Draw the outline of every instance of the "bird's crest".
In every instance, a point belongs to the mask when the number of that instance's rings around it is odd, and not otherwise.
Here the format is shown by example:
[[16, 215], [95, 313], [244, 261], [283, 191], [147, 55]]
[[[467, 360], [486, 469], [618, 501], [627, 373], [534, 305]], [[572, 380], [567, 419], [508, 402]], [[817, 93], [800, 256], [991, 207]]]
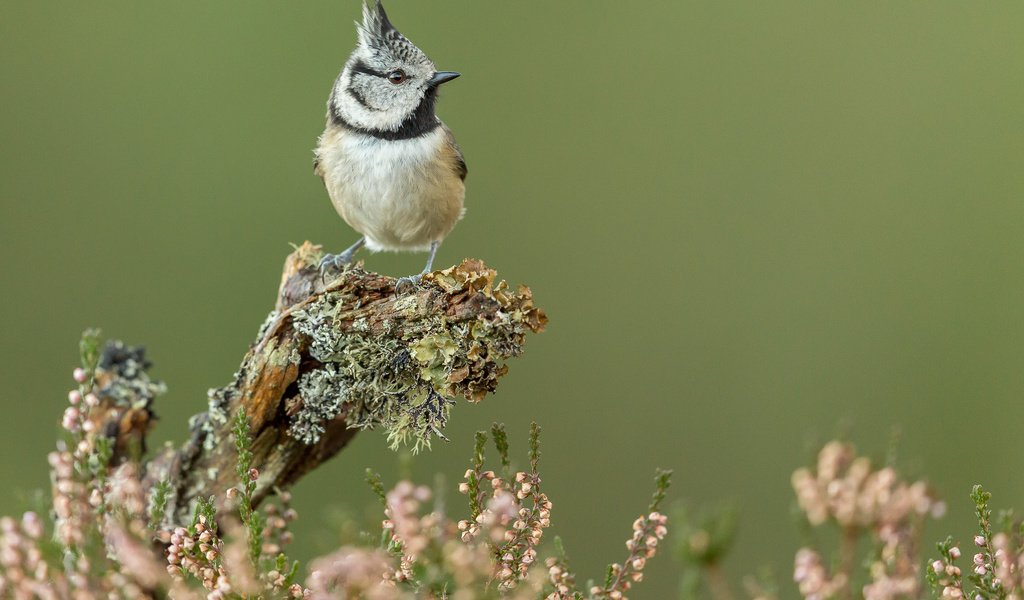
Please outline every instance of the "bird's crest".
[[391, 55], [399, 59], [409, 59], [416, 55], [423, 55], [421, 51], [410, 41], [398, 31], [390, 21], [380, 0], [376, 0], [373, 5], [363, 4], [363, 21], [357, 25], [360, 44], [375, 52], [383, 52]]

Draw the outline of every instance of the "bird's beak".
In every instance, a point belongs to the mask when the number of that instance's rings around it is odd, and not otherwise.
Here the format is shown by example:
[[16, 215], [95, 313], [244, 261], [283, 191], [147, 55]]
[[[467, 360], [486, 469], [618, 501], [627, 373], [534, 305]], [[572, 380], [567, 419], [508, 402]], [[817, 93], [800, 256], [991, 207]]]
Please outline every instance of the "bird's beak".
[[435, 87], [452, 80], [460, 76], [460, 72], [440, 71], [435, 74], [428, 82], [429, 86]]

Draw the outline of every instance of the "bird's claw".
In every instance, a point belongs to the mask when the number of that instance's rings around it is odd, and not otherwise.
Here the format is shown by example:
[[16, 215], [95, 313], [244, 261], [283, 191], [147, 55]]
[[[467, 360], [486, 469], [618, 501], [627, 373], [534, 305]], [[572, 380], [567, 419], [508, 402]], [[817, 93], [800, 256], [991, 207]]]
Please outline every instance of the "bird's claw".
[[422, 274], [416, 274], [418, 275], [407, 276], [399, 278], [396, 282], [395, 287], [396, 294], [402, 293], [403, 290], [410, 288], [415, 289], [420, 285], [422, 278]]
[[354, 257], [353, 253], [345, 252], [337, 254], [328, 254], [324, 255], [319, 264], [319, 269], [322, 276], [331, 270], [342, 270], [354, 261]]

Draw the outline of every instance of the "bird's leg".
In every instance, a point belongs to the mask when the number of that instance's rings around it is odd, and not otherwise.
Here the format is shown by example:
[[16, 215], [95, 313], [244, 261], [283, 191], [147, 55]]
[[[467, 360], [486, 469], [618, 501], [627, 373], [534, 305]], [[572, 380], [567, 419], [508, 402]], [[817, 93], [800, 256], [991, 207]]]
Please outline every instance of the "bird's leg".
[[433, 263], [441, 241], [434, 241], [431, 244], [427, 261], [423, 270], [420, 274], [409, 276], [399, 278], [396, 282], [396, 293], [402, 288], [409, 285], [414, 286], [418, 285], [423, 275], [431, 272]]
[[321, 259], [319, 267], [322, 273], [331, 268], [335, 269], [339, 269], [353, 262], [355, 253], [364, 246], [366, 242], [365, 237], [362, 237], [342, 253], [336, 254], [327, 254]]

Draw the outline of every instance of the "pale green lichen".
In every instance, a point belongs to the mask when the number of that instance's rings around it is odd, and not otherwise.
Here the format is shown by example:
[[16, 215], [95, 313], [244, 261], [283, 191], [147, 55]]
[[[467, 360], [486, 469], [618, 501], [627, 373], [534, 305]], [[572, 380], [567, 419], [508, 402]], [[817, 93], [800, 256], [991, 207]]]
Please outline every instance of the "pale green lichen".
[[257, 340], [261, 340], [264, 336], [270, 327], [275, 321], [279, 314], [277, 310], [272, 310], [268, 315], [260, 326], [256, 338]]
[[439, 390], [446, 389], [454, 357], [459, 350], [459, 345], [448, 333], [432, 333], [421, 338], [410, 344], [411, 355], [419, 364], [420, 377], [424, 380], [431, 382], [434, 389]]
[[309, 338], [309, 351], [311, 356], [321, 362], [330, 362], [336, 358], [338, 347], [342, 345], [342, 338], [332, 325], [335, 316], [338, 309], [337, 302], [337, 296], [333, 294], [327, 294], [310, 303], [305, 308], [295, 311], [292, 315], [292, 322], [295, 330]]
[[240, 376], [239, 372], [234, 374], [235, 383], [224, 387], [209, 389], [207, 393], [208, 397], [208, 409], [206, 413], [194, 416], [190, 423], [190, 428], [200, 428], [203, 433], [203, 446], [205, 450], [209, 451], [214, 449], [218, 442], [215, 432], [228, 422], [231, 403], [238, 395], [237, 383]]
[[[404, 326], [404, 338], [394, 336], [397, 324], [389, 320], [372, 327], [368, 319], [350, 306], [354, 298], [343, 291], [329, 292], [313, 300], [290, 315], [292, 326], [302, 336], [310, 357], [321, 364], [299, 379], [300, 404], [291, 415], [291, 435], [309, 444], [318, 441], [326, 421], [344, 410], [346, 425], [362, 428], [384, 427], [392, 447], [410, 443], [414, 452], [430, 445], [431, 438], [442, 437], [456, 395], [476, 402], [495, 389], [498, 380], [507, 370], [503, 361], [520, 353], [525, 332], [542, 330], [546, 317], [533, 307], [528, 288], [521, 288], [513, 294], [503, 283], [493, 285], [494, 272], [476, 262], [468, 261], [457, 267], [429, 275], [430, 283], [463, 302], [476, 302], [482, 307], [499, 307], [482, 311], [477, 319], [447, 319], [444, 313], [424, 309], [425, 296], [412, 294], [396, 299], [389, 309]], [[348, 320], [347, 328], [338, 327], [338, 319]]]
[[443, 334], [434, 336], [419, 349], [420, 354], [440, 353], [439, 364], [432, 367], [436, 372], [433, 378], [423, 377], [424, 367], [411, 356], [412, 349], [402, 340], [370, 333], [367, 322], [355, 321], [354, 331], [343, 332], [332, 324], [337, 310], [336, 299], [327, 295], [292, 315], [295, 330], [309, 337], [309, 355], [325, 365], [300, 378], [299, 387], [302, 404], [293, 417], [289, 431], [292, 436], [308, 444], [318, 441], [327, 421], [336, 416], [342, 405], [346, 406], [346, 425], [361, 428], [384, 426], [393, 448], [410, 442], [415, 452], [429, 446], [432, 436], [439, 436], [448, 419], [450, 406], [454, 403], [442, 395], [444, 362], [457, 347], [452, 341], [445, 343]]
[[318, 442], [328, 423], [339, 413], [342, 403], [347, 395], [347, 385], [344, 377], [338, 371], [334, 364], [328, 363], [322, 367], [305, 374], [299, 380], [298, 385], [303, 404], [300, 410], [293, 418], [288, 431], [291, 436], [308, 445]]

